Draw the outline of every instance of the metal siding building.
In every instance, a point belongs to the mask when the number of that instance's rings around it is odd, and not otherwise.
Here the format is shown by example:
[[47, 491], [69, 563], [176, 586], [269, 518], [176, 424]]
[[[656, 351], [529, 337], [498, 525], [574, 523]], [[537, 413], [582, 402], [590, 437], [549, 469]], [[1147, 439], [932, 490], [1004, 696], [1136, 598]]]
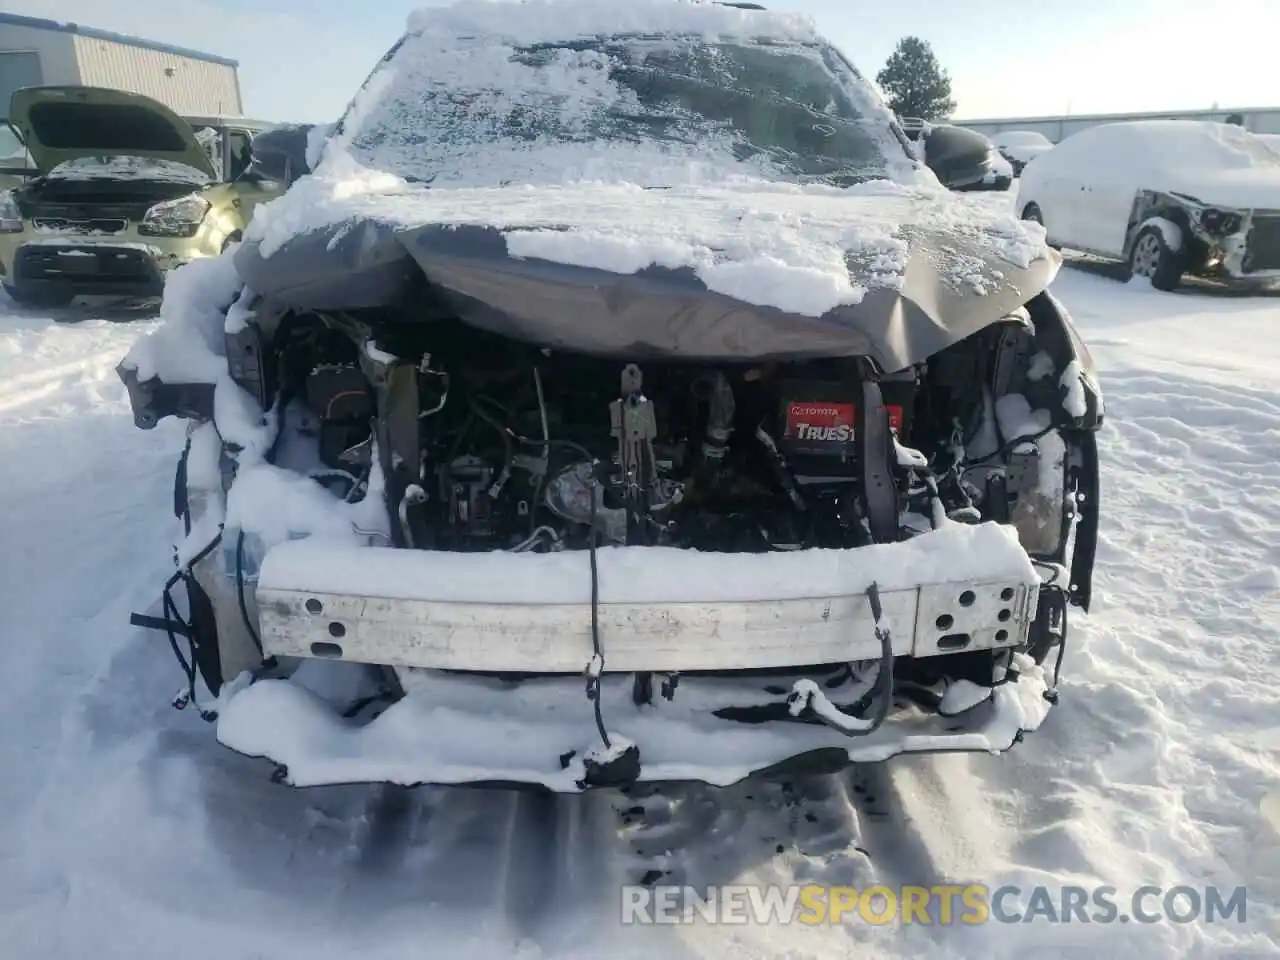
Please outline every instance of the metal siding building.
[[1079, 131], [1095, 125], [1128, 121], [1166, 119], [1224, 121], [1233, 114], [1239, 114], [1243, 118], [1245, 128], [1255, 133], [1264, 134], [1280, 134], [1280, 107], [1244, 109], [1220, 109], [1150, 112], [1122, 114], [1092, 114], [990, 119], [958, 120], [952, 121], [955, 125], [972, 129], [989, 137], [999, 132], [1011, 130], [1039, 132], [1055, 143]]
[[149, 96], [181, 114], [238, 116], [243, 113], [236, 60], [73, 24], [0, 13], [0, 117], [6, 114], [11, 91], [23, 86], [76, 84], [116, 88]]

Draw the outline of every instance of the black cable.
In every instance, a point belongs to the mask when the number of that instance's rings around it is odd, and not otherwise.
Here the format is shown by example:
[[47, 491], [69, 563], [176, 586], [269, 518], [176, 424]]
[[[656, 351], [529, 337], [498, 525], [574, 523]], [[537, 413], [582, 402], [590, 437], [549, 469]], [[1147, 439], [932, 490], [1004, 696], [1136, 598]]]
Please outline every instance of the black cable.
[[178, 613], [176, 606], [172, 598], [172, 589], [182, 577], [179, 572], [168, 580], [162, 592], [162, 608], [166, 625], [166, 634], [172, 651], [189, 683], [193, 685], [194, 681], [193, 670], [187, 659], [182, 655], [173, 627], [174, 623], [182, 626], [189, 634], [190, 626]]
[[887, 717], [894, 696], [893, 671], [894, 660], [891, 630], [881, 628], [882, 616], [882, 608], [877, 584], [873, 582], [868, 588], [867, 593], [875, 622], [875, 632], [881, 643], [881, 653], [880, 666], [875, 689], [881, 694], [877, 702], [876, 713], [869, 728], [854, 732], [859, 736], [869, 735], [879, 729]]
[[599, 600], [599, 583], [597, 559], [596, 503], [597, 481], [595, 474], [595, 464], [593, 460], [591, 474], [592, 478], [590, 512], [590, 526], [588, 543], [591, 580], [591, 627], [594, 659], [594, 663], [599, 672], [592, 676], [588, 686], [588, 696], [593, 702], [594, 719], [599, 733], [606, 749], [611, 749], [612, 745], [606, 730], [602, 715], [600, 676], [603, 672], [604, 660], [600, 638], [598, 614]]
[[235, 568], [238, 605], [246, 628], [260, 655], [264, 654], [262, 643], [258, 633], [249, 615], [245, 595], [243, 569], [243, 548], [245, 535], [242, 528], [238, 534], [235, 557]]
[[1061, 634], [1059, 640], [1059, 648], [1054, 671], [1054, 689], [1056, 690], [1060, 682], [1060, 674], [1065, 654], [1065, 647], [1067, 635], [1067, 607], [1066, 603], [1062, 603], [1060, 607], [1061, 623]]
[[[190, 702], [198, 707], [195, 689], [195, 680], [197, 671], [196, 642], [192, 625], [184, 620], [178, 613], [176, 604], [172, 596], [172, 590], [179, 582], [191, 576], [190, 570], [215, 550], [222, 539], [222, 529], [220, 525], [218, 532], [208, 544], [203, 548], [184, 566], [177, 571], [167, 580], [162, 592], [162, 603], [166, 621], [166, 634], [171, 647], [188, 683], [188, 697]], [[187, 633], [189, 659], [182, 656], [173, 627], [174, 623], [182, 625]]]
[[283, 389], [277, 394], [276, 409], [276, 427], [275, 434], [269, 447], [264, 456], [267, 463], [274, 463], [283, 440], [287, 421], [287, 406], [293, 397], [286, 397]]
[[[541, 446], [545, 448], [560, 448], [574, 451], [586, 459], [591, 467], [591, 499], [590, 503], [588, 545], [591, 580], [591, 625], [593, 652], [593, 665], [600, 672], [589, 674], [587, 688], [588, 698], [592, 700], [595, 724], [606, 749], [612, 749], [612, 744], [602, 717], [600, 676], [603, 672], [604, 662], [599, 626], [599, 582], [597, 548], [597, 511], [596, 504], [599, 481], [596, 475], [597, 459], [583, 446], [571, 441], [548, 439], [536, 440], [519, 435], [509, 428], [498, 427], [518, 443]], [[484, 419], [488, 420], [478, 409], [477, 411]]]
[[515, 435], [510, 429], [505, 427], [495, 418], [485, 411], [477, 401], [481, 399], [476, 395], [468, 394], [469, 405], [476, 415], [500, 433], [504, 449], [504, 473], [510, 473], [514, 455], [512, 440]]

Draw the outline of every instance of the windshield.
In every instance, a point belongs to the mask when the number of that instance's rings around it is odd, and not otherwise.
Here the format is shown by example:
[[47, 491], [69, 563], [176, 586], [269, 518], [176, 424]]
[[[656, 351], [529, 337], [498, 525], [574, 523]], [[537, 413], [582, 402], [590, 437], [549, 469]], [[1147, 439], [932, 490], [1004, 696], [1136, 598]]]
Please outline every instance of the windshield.
[[365, 89], [374, 102], [366, 106], [358, 99], [341, 126], [357, 161], [420, 182], [542, 182], [610, 174], [624, 167], [629, 181], [652, 182], [736, 172], [798, 182], [824, 182], [839, 185], [891, 176], [894, 166], [909, 163], [904, 144], [893, 135], [889, 114], [863, 81], [829, 45], [786, 41], [721, 43], [691, 38], [614, 38], [514, 47], [476, 41], [453, 50], [410, 34], [391, 54], [383, 78], [376, 73]]
[[1243, 154], [1247, 159], [1243, 162], [1227, 163], [1231, 166], [1266, 167], [1274, 169], [1280, 165], [1280, 159], [1273, 148], [1269, 146], [1255, 135], [1232, 125], [1223, 125], [1222, 134], [1228, 145]]

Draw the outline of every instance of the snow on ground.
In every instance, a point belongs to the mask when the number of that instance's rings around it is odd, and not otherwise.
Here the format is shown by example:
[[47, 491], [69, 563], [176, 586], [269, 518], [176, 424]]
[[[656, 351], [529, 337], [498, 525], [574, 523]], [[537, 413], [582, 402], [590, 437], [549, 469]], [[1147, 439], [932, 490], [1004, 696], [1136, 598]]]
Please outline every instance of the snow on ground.
[[[1280, 340], [1280, 299], [1194, 291], [1165, 294], [1121, 284], [1097, 271], [1067, 268], [1055, 285], [1092, 344], [1107, 395], [1109, 421], [1103, 433], [1103, 526], [1095, 614], [1077, 618], [1060, 703], [1041, 730], [1005, 756], [924, 757], [796, 784], [555, 797], [484, 790], [344, 788], [301, 792], [270, 784], [262, 767], [222, 749], [200, 718], [168, 708], [181, 679], [161, 637], [129, 628], [128, 612], [149, 606], [169, 566], [171, 478], [183, 427], [168, 421], [149, 434], [135, 429], [113, 364], [154, 321], [95, 317], [65, 326], [0, 301], [0, 486], [8, 548], [0, 594], [0, 937], [12, 958], [238, 958], [597, 957], [731, 958], [964, 957], [1235, 957], [1280, 955], [1280, 835], [1261, 814], [1264, 797], [1280, 788]], [[662, 870], [667, 882], [986, 883], [1112, 885], [1124, 895], [1142, 884], [1249, 887], [1248, 922], [957, 927], [620, 927], [617, 883]]]

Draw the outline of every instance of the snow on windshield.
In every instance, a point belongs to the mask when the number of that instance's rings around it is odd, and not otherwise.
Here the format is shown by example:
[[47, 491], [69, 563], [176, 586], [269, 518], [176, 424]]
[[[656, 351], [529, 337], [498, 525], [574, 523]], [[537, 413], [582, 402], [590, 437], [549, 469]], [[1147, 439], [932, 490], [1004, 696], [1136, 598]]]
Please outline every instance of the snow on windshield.
[[[785, 33], [768, 39], [675, 34], [671, 26], [640, 36], [578, 37], [573, 20], [557, 29], [558, 39], [546, 41], [552, 6], [587, 12], [589, 25], [599, 4], [488, 4], [520, 11], [525, 7], [543, 8], [549, 20], [537, 19], [518, 43], [506, 39], [510, 24], [500, 33], [460, 35], [457, 15], [414, 17], [420, 31], [408, 35], [375, 82], [376, 96], [343, 119], [342, 134], [357, 162], [413, 181], [484, 186], [513, 181], [528, 183], [563, 182], [566, 173], [610, 179], [623, 167], [628, 180], [661, 186], [746, 172], [794, 181], [817, 179], [846, 183], [889, 176], [908, 159], [901, 143], [891, 135], [887, 112], [832, 48], [811, 38], [802, 42]], [[669, 3], [637, 5], [666, 12], [680, 24], [686, 14], [703, 6]], [[740, 16], [725, 21], [741, 33]]]
[[86, 155], [57, 165], [47, 175], [49, 179], [68, 180], [95, 180], [100, 179], [154, 181], [207, 185], [210, 181], [208, 176], [199, 170], [177, 162], [153, 158], [121, 156], [95, 157]]

